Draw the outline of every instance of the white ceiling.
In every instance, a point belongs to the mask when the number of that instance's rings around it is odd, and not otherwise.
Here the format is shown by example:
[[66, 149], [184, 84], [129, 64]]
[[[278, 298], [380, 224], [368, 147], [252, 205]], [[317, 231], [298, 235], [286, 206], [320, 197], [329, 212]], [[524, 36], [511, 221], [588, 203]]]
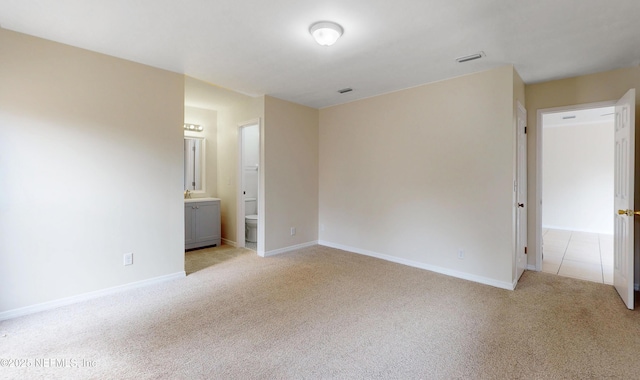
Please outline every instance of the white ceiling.
[[[318, 108], [334, 105], [512, 63], [527, 84], [632, 66], [640, 64], [640, 0], [326, 0], [322, 1], [282, 0], [0, 0], [0, 27], [181, 73], [250, 95], [268, 95]], [[333, 47], [323, 47], [316, 44], [308, 32], [309, 25], [319, 20], [330, 20], [341, 24], [346, 32]], [[455, 63], [455, 58], [479, 51], [487, 53], [483, 59], [462, 64]], [[355, 91], [338, 95], [337, 90], [350, 86]]]

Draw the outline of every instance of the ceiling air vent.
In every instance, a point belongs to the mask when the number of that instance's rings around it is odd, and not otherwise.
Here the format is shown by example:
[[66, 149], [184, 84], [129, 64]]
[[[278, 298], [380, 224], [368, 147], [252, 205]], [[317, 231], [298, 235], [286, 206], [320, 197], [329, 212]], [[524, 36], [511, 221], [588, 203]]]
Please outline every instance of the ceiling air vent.
[[341, 94], [347, 93], [353, 91], [353, 89], [351, 88], [345, 88], [337, 91]]
[[462, 63], [470, 61], [479, 59], [486, 56], [484, 52], [481, 51], [481, 52], [457, 58], [456, 57], [456, 61], [459, 63]]

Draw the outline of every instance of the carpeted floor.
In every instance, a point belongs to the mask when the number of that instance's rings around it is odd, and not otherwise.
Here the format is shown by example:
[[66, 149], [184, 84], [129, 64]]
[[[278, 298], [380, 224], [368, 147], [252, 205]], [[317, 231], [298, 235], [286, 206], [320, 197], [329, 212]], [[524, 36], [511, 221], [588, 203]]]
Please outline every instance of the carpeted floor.
[[[0, 378], [218, 379], [380, 378], [387, 379], [627, 379], [640, 377], [640, 313], [626, 310], [612, 286], [527, 271], [515, 291], [508, 291], [325, 247], [316, 246], [266, 259], [240, 252], [203, 269], [194, 271], [184, 279], [126, 292], [0, 323]], [[6, 359], [21, 359], [28, 368], [6, 367]]]
[[189, 275], [195, 272], [233, 259], [241, 255], [255, 255], [256, 253], [251, 251], [248, 249], [238, 249], [228, 245], [222, 245], [218, 247], [211, 247], [192, 250], [185, 252], [185, 271], [187, 275]]

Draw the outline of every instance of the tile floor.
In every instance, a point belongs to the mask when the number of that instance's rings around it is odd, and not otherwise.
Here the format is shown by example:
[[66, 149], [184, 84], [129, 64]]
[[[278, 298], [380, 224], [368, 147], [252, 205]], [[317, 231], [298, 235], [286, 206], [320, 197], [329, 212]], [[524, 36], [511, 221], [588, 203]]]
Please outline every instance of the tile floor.
[[543, 229], [543, 272], [553, 273], [562, 276], [608, 284], [613, 284], [613, 235], [550, 229]]

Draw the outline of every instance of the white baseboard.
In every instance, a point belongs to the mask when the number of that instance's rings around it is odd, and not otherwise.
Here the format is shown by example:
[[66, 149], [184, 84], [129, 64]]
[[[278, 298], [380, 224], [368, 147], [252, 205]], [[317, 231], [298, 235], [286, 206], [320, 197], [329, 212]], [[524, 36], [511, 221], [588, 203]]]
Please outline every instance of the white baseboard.
[[223, 244], [229, 245], [234, 247], [238, 247], [238, 244], [234, 241], [233, 241], [226, 239], [222, 238], [221, 240]]
[[593, 233], [598, 234], [613, 235], [613, 231], [609, 231], [589, 230], [579, 230], [571, 227], [563, 226], [556, 226], [544, 225], [543, 224], [542, 229], [546, 229], [563, 230], [575, 232]]
[[6, 320], [57, 308], [84, 301], [120, 292], [161, 283], [172, 280], [185, 277], [186, 275], [185, 271], [175, 273], [135, 282], [91, 292], [81, 294], [74, 296], [59, 299], [34, 305], [6, 311], [0, 313], [0, 321]]
[[417, 268], [423, 269], [442, 274], [487, 285], [509, 290], [515, 290], [515, 283], [504, 282], [485, 277], [449, 269], [406, 259], [379, 253], [329, 242], [328, 241], [320, 240], [317, 244], [329, 247], [364, 255]]
[[292, 251], [299, 249], [308, 247], [313, 246], [318, 244], [318, 241], [310, 241], [312, 242], [308, 242], [278, 249], [265, 252], [262, 256], [265, 257], [272, 256]]
[[528, 264], [526, 268], [526, 270], [533, 271], [537, 271], [536, 266], [535, 264]]

